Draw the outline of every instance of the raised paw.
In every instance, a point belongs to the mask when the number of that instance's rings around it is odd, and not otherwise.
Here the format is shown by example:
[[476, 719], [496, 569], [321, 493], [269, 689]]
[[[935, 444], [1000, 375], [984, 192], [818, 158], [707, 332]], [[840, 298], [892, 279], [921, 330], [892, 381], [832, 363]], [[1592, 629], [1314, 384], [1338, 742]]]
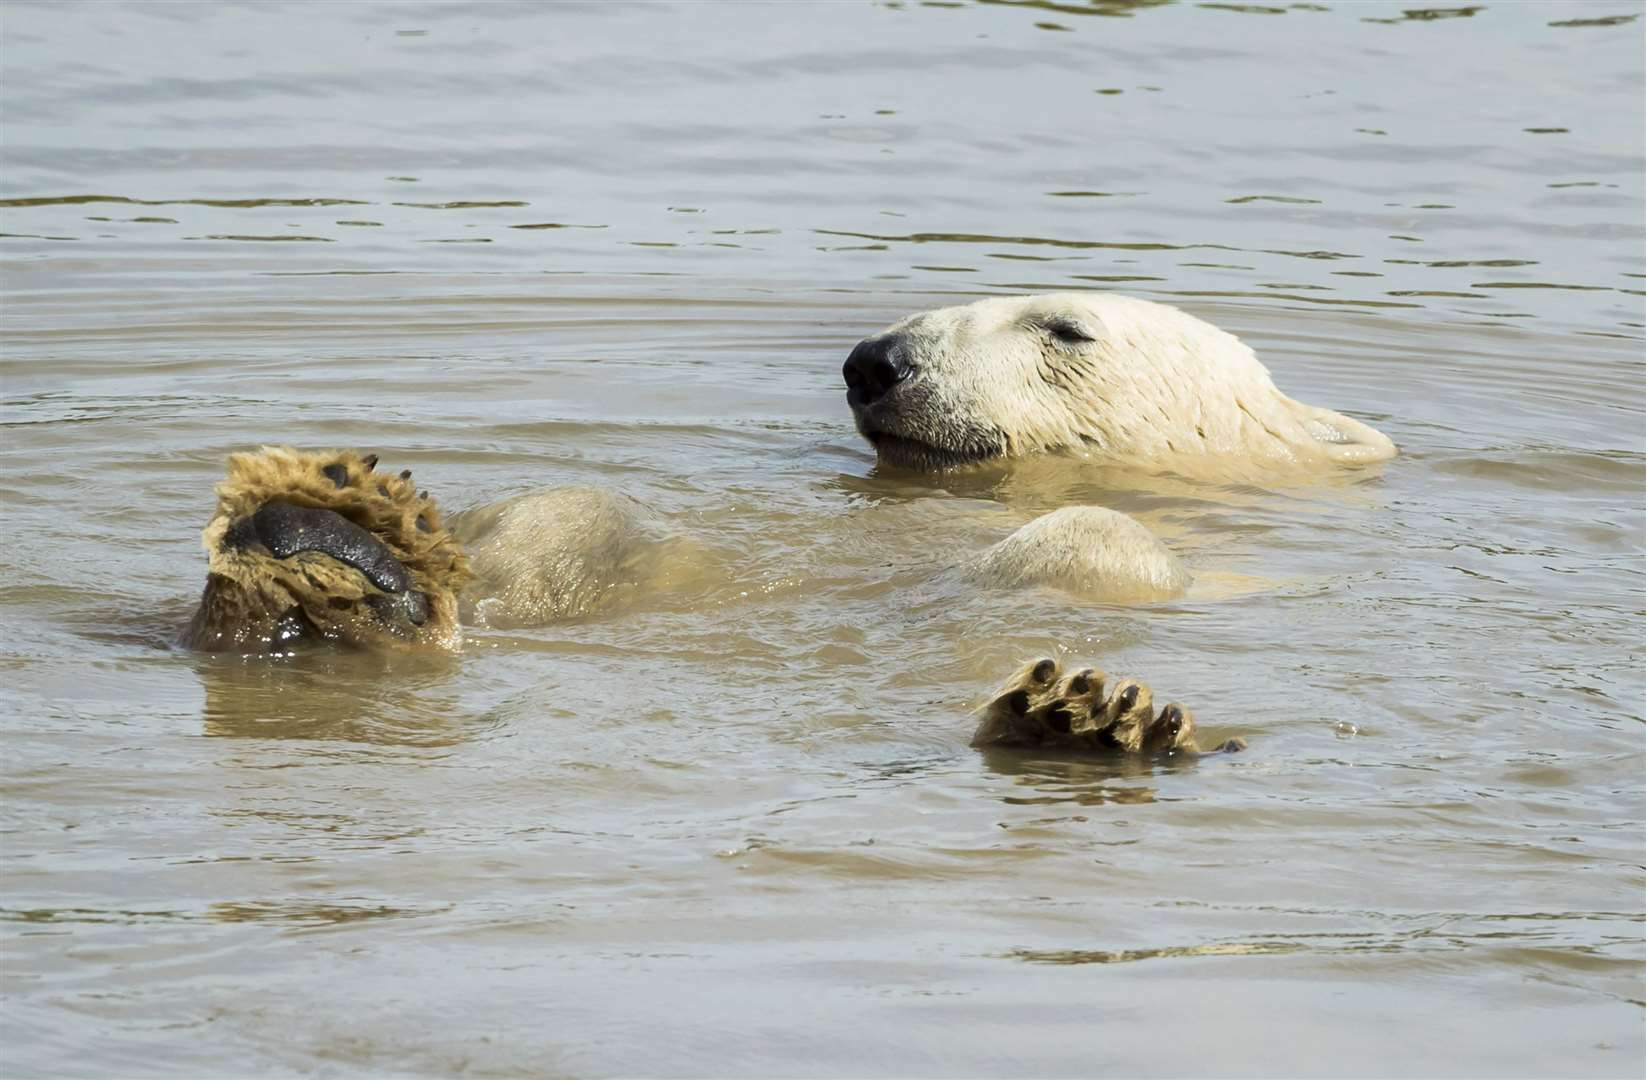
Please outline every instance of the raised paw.
[[315, 453], [268, 447], [254, 453], [231, 455], [227, 478], [217, 486], [218, 506], [202, 537], [208, 556], [207, 588], [182, 643], [197, 648], [246, 652], [283, 651], [305, 639], [364, 647], [458, 647], [456, 596], [470, 576], [463, 551], [444, 528], [435, 504], [411, 485], [409, 471], [393, 478], [376, 475], [377, 456], [349, 452]]
[[[1056, 660], [1046, 659], [1023, 664], [981, 710], [972, 745], [1044, 748], [1094, 754], [1133, 753], [1194, 755], [1200, 753], [1194, 715], [1187, 707], [1172, 701], [1154, 712], [1152, 688], [1138, 679], [1122, 678], [1105, 697], [1106, 673], [1091, 667], [1062, 672]], [[1235, 737], [1216, 747], [1220, 753], [1245, 749], [1245, 741]]]

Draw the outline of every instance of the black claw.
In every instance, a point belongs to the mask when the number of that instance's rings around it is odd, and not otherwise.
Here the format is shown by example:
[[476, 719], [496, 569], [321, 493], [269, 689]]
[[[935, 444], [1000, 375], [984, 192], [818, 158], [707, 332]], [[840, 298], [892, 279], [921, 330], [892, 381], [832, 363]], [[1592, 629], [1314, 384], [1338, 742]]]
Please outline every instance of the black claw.
[[362, 463], [367, 471], [372, 471], [378, 462], [379, 458], [377, 454], [369, 454], [362, 458]]
[[409, 480], [412, 474], [410, 468], [402, 471], [399, 475], [401, 480]]
[[1067, 709], [1060, 704], [1048, 712], [1045, 717], [1045, 722], [1053, 731], [1063, 734], [1068, 734], [1072, 728], [1072, 716]]
[[1027, 714], [1029, 707], [1029, 696], [1026, 691], [1016, 690], [1007, 696], [1006, 703], [1009, 709], [1017, 716], [1023, 716]]
[[1089, 672], [1083, 672], [1078, 674], [1071, 680], [1070, 687], [1071, 692], [1078, 694], [1083, 694], [1089, 691], [1091, 687]]
[[1055, 660], [1047, 658], [1040, 661], [1036, 664], [1031, 673], [1031, 678], [1038, 683], [1043, 683], [1049, 680], [1055, 672], [1057, 666]]
[[339, 463], [335, 463], [323, 467], [321, 471], [339, 489], [347, 486], [348, 480], [348, 472], [346, 466]]
[[426, 519], [420, 515], [415, 519], [415, 525], [418, 530], [426, 533], [432, 531], [432, 528]]

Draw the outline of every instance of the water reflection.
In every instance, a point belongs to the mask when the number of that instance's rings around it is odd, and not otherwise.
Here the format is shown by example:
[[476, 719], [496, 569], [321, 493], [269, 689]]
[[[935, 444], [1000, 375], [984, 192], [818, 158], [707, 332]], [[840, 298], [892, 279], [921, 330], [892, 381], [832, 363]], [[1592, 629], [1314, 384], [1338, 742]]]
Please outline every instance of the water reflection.
[[341, 926], [368, 921], [415, 918], [436, 915], [452, 910], [452, 905], [432, 905], [424, 907], [408, 907], [367, 901], [337, 902], [268, 899], [270, 900], [219, 901], [208, 904], [206, 915], [211, 921], [226, 923], [272, 923], [296, 927]]
[[203, 733], [212, 737], [319, 740], [397, 745], [452, 746], [485, 733], [493, 724], [465, 714], [454, 678], [461, 669], [461, 658], [442, 653], [378, 654], [316, 648], [283, 658], [198, 655], [189, 659], [204, 690]]
[[1484, 4], [1464, 7], [1407, 9], [1401, 12], [1399, 17], [1388, 18], [1378, 17], [1362, 17], [1362, 22], [1392, 25], [1414, 22], [1423, 22], [1472, 17], [1486, 8]]
[[1225, 942], [1183, 946], [1106, 951], [1102, 950], [1049, 950], [1019, 949], [1007, 954], [1010, 958], [1034, 964], [1071, 965], [1132, 963], [1145, 960], [1233, 956], [1281, 955], [1303, 951], [1310, 946], [1299, 942], [1278, 940], [1274, 941]]
[[1203, 503], [1230, 509], [1259, 509], [1286, 500], [1289, 513], [1296, 502], [1323, 497], [1345, 505], [1376, 507], [1385, 465], [1331, 470], [1266, 461], [1256, 464], [1212, 456], [1176, 458], [1166, 463], [1146, 466], [1109, 460], [1096, 451], [1071, 450], [989, 462], [937, 474], [923, 474], [876, 464], [867, 477], [837, 476], [835, 483], [840, 488], [892, 499], [907, 499], [935, 493], [1003, 503], [1021, 511], [1038, 514], [1069, 505], [1090, 502], [1127, 510], [1182, 503]]
[[1060, 3], [1055, 0], [977, 0], [978, 3], [993, 6], [1051, 11], [1063, 14], [1111, 17], [1129, 17], [1152, 8], [1164, 7], [1175, 0], [1087, 0], [1083, 4]]
[[230, 923], [272, 923], [296, 926], [335, 926], [370, 920], [419, 917], [438, 914], [451, 910], [451, 905], [432, 905], [420, 908], [399, 906], [362, 900], [329, 902], [286, 899], [217, 901], [195, 910], [146, 908], [141, 910], [103, 909], [38, 909], [20, 910], [0, 908], [0, 922], [15, 922], [39, 925], [61, 925], [66, 924], [135, 926], [159, 923], [185, 923], [195, 921]]
[[1033, 794], [1014, 791], [998, 795], [1000, 801], [1013, 805], [1052, 805], [1068, 803], [1083, 806], [1151, 804], [1158, 800], [1158, 788], [1146, 785], [1117, 783], [1129, 780], [1146, 780], [1165, 774], [1189, 774], [1199, 766], [1198, 756], [1178, 754], [1168, 756], [1122, 755], [1095, 757], [1059, 753], [1042, 749], [1029, 751], [992, 747], [979, 751], [983, 766], [991, 774], [1012, 780], [1015, 789], [1027, 789]]

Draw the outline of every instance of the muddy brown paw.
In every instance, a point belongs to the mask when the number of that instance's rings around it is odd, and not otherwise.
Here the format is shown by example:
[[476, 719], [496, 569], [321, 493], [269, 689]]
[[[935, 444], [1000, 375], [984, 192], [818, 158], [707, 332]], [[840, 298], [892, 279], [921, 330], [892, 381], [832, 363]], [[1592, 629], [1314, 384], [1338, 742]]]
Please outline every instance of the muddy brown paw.
[[[1062, 674], [1056, 660], [1048, 659], [1023, 664], [981, 710], [972, 745], [1044, 748], [1096, 754], [1122, 753], [1199, 754], [1194, 714], [1176, 701], [1163, 706], [1157, 715], [1153, 710], [1153, 693], [1148, 684], [1133, 678], [1121, 678], [1105, 698], [1106, 673], [1096, 668], [1078, 668]], [[1236, 737], [1216, 749], [1230, 752], [1245, 749], [1245, 741]]]
[[360, 647], [458, 647], [456, 596], [471, 576], [462, 549], [444, 527], [433, 501], [412, 486], [409, 470], [394, 478], [376, 475], [377, 456], [340, 452], [318, 454], [267, 446], [256, 453], [231, 455], [227, 478], [217, 486], [218, 506], [202, 537], [209, 559], [206, 591], [182, 642], [190, 647], [248, 652], [283, 651], [298, 640], [317, 640]]

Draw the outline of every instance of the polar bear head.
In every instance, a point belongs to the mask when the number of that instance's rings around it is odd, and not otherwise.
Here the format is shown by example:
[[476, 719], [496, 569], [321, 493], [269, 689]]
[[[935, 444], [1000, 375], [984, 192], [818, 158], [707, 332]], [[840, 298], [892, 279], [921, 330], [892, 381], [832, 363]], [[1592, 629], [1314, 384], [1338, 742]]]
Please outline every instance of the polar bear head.
[[1082, 448], [1105, 457], [1138, 459], [1185, 456], [1310, 464], [1371, 462], [1397, 453], [1388, 437], [1339, 413], [1298, 403], [1280, 392], [1252, 351], [1231, 335], [1168, 305], [1101, 293], [1063, 293], [990, 299], [914, 315], [857, 344], [842, 370], [857, 428], [875, 447], [883, 464], [932, 470], [1064, 448]]
[[394, 476], [375, 473], [376, 457], [344, 452], [312, 453], [266, 446], [257, 452], [231, 455], [227, 478], [217, 485], [218, 506], [201, 537], [208, 556], [207, 582], [199, 605], [180, 643], [196, 649], [249, 653], [284, 652], [306, 643], [328, 643], [365, 648], [429, 647], [453, 651], [462, 642], [457, 620], [457, 594], [471, 577], [465, 554], [444, 527], [433, 503], [412, 484], [409, 471]]

